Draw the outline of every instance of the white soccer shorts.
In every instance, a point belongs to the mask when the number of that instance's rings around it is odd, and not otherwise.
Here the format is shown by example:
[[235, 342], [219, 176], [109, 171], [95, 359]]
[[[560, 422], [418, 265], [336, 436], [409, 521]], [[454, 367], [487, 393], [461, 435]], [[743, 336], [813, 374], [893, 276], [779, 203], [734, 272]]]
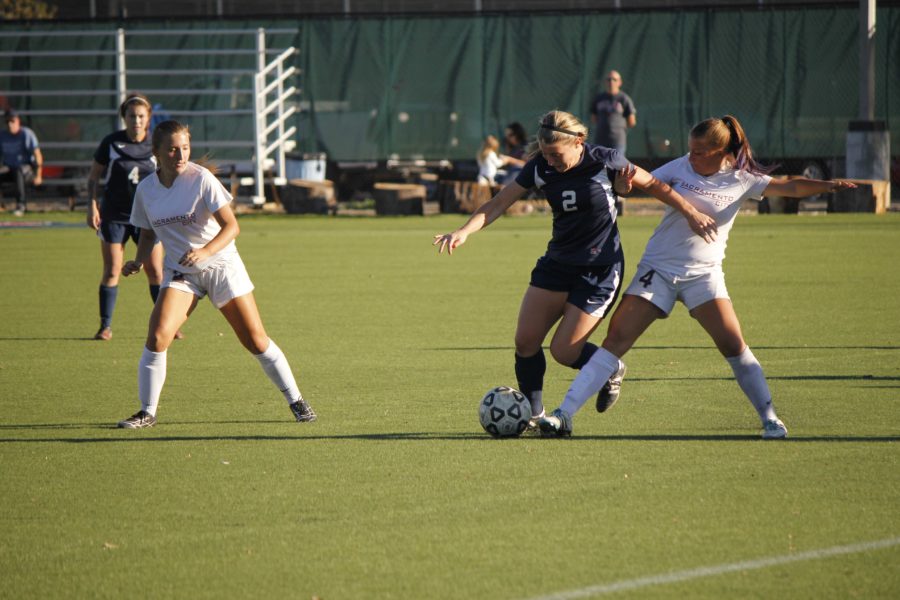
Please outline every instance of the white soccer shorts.
[[211, 302], [219, 309], [233, 299], [247, 294], [253, 291], [254, 286], [239, 254], [234, 254], [198, 273], [184, 273], [166, 268], [161, 288], [168, 287], [193, 294], [199, 298], [208, 295]]
[[646, 263], [641, 262], [633, 279], [624, 293], [646, 299], [662, 310], [668, 317], [677, 301], [681, 301], [689, 311], [713, 299], [729, 299], [723, 272], [721, 268], [694, 276], [686, 277], [675, 276], [661, 271]]

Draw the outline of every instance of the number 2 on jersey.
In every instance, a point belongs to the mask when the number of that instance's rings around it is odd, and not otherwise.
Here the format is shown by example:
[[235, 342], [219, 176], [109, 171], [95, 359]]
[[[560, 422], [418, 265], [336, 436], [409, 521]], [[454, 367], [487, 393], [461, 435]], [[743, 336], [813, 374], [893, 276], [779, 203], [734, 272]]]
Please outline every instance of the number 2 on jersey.
[[563, 201], [562, 204], [563, 211], [568, 212], [577, 211], [576, 198], [576, 192], [571, 190], [567, 190], [562, 192]]

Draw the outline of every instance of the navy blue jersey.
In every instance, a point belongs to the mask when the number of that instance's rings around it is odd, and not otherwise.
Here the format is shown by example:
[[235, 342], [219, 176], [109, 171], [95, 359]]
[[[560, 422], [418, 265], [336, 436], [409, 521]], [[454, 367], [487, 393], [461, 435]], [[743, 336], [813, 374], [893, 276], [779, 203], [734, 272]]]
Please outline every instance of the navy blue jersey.
[[582, 158], [578, 165], [563, 173], [556, 171], [540, 154], [528, 161], [516, 179], [516, 183], [527, 189], [536, 188], [543, 190], [552, 209], [553, 215], [553, 232], [546, 255], [558, 262], [573, 265], [609, 265], [623, 259], [616, 219], [615, 196], [612, 187], [616, 172], [630, 164], [618, 150], [586, 143]]
[[152, 152], [151, 140], [149, 135], [140, 143], [131, 141], [123, 129], [104, 137], [94, 154], [94, 161], [107, 167], [104, 182], [104, 195], [101, 207], [101, 219], [106, 220], [129, 222], [135, 191], [138, 183], [156, 170], [156, 162]]

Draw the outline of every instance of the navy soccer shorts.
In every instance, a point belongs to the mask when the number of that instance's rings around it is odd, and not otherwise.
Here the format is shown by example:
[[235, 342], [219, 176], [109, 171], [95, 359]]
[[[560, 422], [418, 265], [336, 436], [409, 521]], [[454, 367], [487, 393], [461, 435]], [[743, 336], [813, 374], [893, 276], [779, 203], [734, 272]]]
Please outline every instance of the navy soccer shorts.
[[541, 256], [532, 272], [530, 285], [542, 289], [568, 293], [567, 301], [593, 317], [603, 318], [615, 304], [621, 290], [624, 267], [623, 261], [608, 265], [580, 266], [563, 264], [545, 256]]

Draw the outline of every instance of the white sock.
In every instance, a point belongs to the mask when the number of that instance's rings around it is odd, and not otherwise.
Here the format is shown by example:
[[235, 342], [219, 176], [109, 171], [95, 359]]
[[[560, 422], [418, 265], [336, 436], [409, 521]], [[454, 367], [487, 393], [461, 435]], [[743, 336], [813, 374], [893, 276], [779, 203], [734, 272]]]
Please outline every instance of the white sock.
[[289, 404], [297, 401], [302, 398], [289, 364], [281, 349], [270, 338], [268, 348], [262, 353], [254, 356], [256, 357], [269, 379], [277, 386]]
[[738, 384], [754, 406], [762, 421], [778, 419], [771, 401], [771, 396], [761, 365], [747, 346], [740, 355], [725, 358], [731, 366]]
[[160, 394], [166, 378], [167, 362], [167, 352], [152, 352], [144, 346], [138, 369], [138, 378], [139, 396], [142, 410], [152, 415], [156, 415]]
[[560, 409], [572, 416], [579, 410], [589, 398], [597, 394], [606, 382], [619, 368], [620, 360], [601, 346], [581, 369], [568, 390]]

